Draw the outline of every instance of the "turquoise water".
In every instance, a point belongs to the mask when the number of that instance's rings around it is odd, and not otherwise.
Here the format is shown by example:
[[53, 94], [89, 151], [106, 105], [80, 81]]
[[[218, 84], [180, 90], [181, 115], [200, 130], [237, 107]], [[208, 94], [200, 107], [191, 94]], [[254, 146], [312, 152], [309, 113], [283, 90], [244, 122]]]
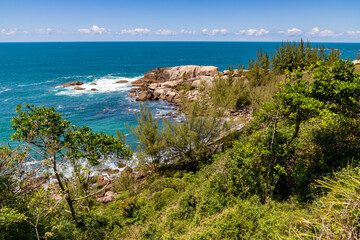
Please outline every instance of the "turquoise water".
[[[56, 107], [57, 111], [63, 113], [63, 117], [78, 125], [87, 125], [97, 132], [103, 132], [114, 135], [116, 130], [122, 130], [127, 136], [127, 141], [134, 146], [137, 142], [124, 124], [136, 124], [134, 113], [140, 105], [127, 95], [127, 91], [131, 88], [130, 84], [113, 84], [119, 80], [134, 80], [140, 78], [146, 71], [159, 67], [186, 65], [215, 65], [221, 70], [226, 69], [228, 65], [236, 66], [241, 63], [245, 64], [256, 56], [257, 49], [261, 47], [264, 51], [271, 52], [275, 50], [277, 43], [253, 42], [80, 42], [78, 43], [0, 43], [0, 144], [8, 141], [12, 132], [10, 120], [16, 115], [15, 110], [16, 105], [28, 103], [39, 106]], [[342, 51], [344, 59], [355, 57], [353, 53], [360, 53], [360, 43], [326, 43], [324, 47], [333, 48], [338, 48]], [[99, 89], [98, 93], [89, 90], [77, 91], [70, 89], [57, 88], [59, 84], [70, 81], [84, 81], [89, 89], [93, 87]], [[159, 116], [173, 110], [173, 107], [162, 101], [146, 102], [153, 112]], [[96, 86], [89, 85], [96, 82]]]

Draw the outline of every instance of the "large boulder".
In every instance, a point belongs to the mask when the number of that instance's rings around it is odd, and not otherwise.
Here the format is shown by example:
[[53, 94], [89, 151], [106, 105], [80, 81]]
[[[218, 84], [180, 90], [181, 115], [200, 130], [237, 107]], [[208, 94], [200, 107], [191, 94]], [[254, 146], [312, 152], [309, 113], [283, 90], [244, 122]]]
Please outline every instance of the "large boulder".
[[97, 201], [103, 203], [107, 203], [112, 201], [118, 196], [120, 195], [114, 193], [111, 191], [107, 191], [104, 196], [105, 197], [101, 197], [97, 199]]
[[128, 94], [130, 97], [136, 97], [136, 91], [132, 90], [130, 90]]
[[151, 84], [147, 87], [151, 90], [155, 90], [158, 86], [160, 84], [156, 83], [152, 83], [154, 84]]
[[169, 102], [171, 102], [173, 99], [177, 94], [174, 92], [169, 92], [166, 97], [166, 100]]
[[76, 86], [83, 85], [83, 82], [79, 81], [72, 81], [74, 82], [69, 82], [61, 84], [60, 86], [63, 87]]
[[[161, 68], [157, 68], [153, 70], [146, 72], [144, 77], [141, 80], [148, 82], [163, 82], [168, 81], [179, 80], [198, 77], [199, 76], [214, 76], [218, 74], [218, 68], [213, 66], [201, 66], [191, 65], [188, 65], [184, 66], [171, 67]], [[140, 82], [135, 81], [135, 84], [139, 84]]]
[[356, 65], [359, 64], [360, 64], [360, 59], [352, 61], [352, 63]]
[[153, 99], [153, 92], [151, 91], [140, 91], [138, 95], [138, 98], [136, 98], [136, 101], [149, 101]]

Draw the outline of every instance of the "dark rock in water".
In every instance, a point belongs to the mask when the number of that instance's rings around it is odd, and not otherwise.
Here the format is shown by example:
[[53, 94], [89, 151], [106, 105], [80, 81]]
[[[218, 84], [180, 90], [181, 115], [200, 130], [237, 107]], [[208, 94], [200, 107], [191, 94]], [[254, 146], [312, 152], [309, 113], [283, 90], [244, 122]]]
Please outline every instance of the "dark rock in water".
[[70, 82], [64, 83], [60, 85], [61, 87], [76, 86], [83, 85], [83, 82], [79, 81], [73, 81], [75, 82]]
[[90, 85], [98, 85], [95, 83], [90, 83]]
[[74, 90], [85, 90], [85, 88], [79, 87], [75, 87]]
[[170, 112], [165, 115], [167, 116], [171, 116], [173, 114]]
[[124, 80], [120, 80], [115, 83], [118, 84], [128, 83], [130, 81]]
[[92, 87], [91, 91], [99, 91], [97, 89], [93, 88]]

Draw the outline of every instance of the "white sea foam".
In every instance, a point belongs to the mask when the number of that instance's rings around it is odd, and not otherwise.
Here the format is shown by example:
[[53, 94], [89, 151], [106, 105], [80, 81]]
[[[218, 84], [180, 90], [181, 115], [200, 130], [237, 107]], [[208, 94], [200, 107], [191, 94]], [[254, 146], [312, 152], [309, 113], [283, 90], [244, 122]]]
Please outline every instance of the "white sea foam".
[[10, 91], [12, 90], [8, 88], [1, 88], [0, 93]]
[[[131, 82], [136, 80], [142, 77], [143, 76], [141, 76], [130, 78], [115, 76], [110, 75], [99, 78], [98, 78], [91, 82], [86, 82], [82, 85], [78, 87], [84, 88], [84, 90], [74, 90], [74, 86], [68, 87], [64, 87], [57, 86], [55, 89], [56, 93], [54, 94], [58, 95], [77, 96], [85, 94], [94, 94], [111, 92], [126, 91], [130, 89], [131, 87]], [[127, 83], [115, 83], [122, 80], [127, 81], [129, 82]], [[91, 89], [96, 89], [95, 91]]]

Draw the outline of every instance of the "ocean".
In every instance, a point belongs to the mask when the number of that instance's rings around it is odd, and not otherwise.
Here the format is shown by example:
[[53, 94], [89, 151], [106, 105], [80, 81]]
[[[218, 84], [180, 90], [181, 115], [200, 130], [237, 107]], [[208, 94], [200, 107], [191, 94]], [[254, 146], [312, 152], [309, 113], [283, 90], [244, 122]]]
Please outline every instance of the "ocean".
[[[239, 64], [245, 64], [256, 57], [257, 49], [261, 48], [266, 52], [273, 53], [278, 43], [270, 42], [69, 42], [63, 43], [0, 43], [0, 144], [8, 142], [12, 133], [10, 119], [16, 115], [15, 106], [27, 104], [38, 106], [55, 107], [57, 112], [62, 113], [64, 118], [79, 126], [87, 125], [95, 131], [115, 135], [117, 130], [123, 131], [127, 138], [127, 142], [134, 148], [138, 143], [136, 139], [125, 126], [125, 123], [135, 126], [137, 122], [134, 114], [139, 108], [139, 103], [127, 95], [131, 87], [130, 83], [122, 84], [115, 84], [116, 81], [122, 80], [133, 81], [143, 76], [145, 72], [158, 67], [168, 67], [182, 65], [211, 65], [219, 67], [219, 71], [225, 70], [229, 66], [235, 67]], [[356, 53], [360, 53], [360, 43], [313, 43], [314, 48], [323, 44], [326, 48], [339, 48], [344, 59], [350, 58], [354, 59]], [[174, 107], [161, 100], [145, 103], [158, 118], [163, 114], [174, 111]], [[71, 81], [81, 81], [85, 83], [86, 90], [76, 91], [71, 88], [59, 88], [60, 84]], [[90, 91], [94, 87], [99, 91]], [[96, 82], [96, 86], [90, 85]]]

